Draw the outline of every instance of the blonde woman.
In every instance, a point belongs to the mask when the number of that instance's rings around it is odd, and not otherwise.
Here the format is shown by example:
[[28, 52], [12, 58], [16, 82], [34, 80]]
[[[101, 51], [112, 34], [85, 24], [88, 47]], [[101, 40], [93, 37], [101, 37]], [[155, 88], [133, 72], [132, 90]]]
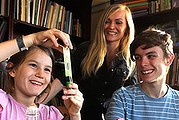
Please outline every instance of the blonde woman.
[[130, 56], [129, 47], [134, 38], [134, 25], [130, 9], [126, 6], [121, 4], [113, 4], [106, 9], [102, 15], [99, 21], [96, 29], [95, 36], [92, 40], [81, 44], [76, 51], [73, 57], [74, 79], [79, 85], [79, 87], [83, 94], [85, 99], [84, 102], [81, 113], [82, 119], [87, 120], [101, 120], [103, 115], [106, 113], [106, 108], [111, 97], [114, 91], [124, 85], [134, 84], [130, 77], [129, 77], [133, 72], [135, 64], [131, 61]]

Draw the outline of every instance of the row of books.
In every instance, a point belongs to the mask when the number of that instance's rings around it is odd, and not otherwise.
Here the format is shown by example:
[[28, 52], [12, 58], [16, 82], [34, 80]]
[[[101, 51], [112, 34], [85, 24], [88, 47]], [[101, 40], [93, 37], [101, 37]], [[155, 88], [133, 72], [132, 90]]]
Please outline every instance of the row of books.
[[134, 18], [137, 17], [149, 14], [158, 12], [171, 9], [178, 7], [179, 7], [179, 0], [114, 0], [115, 3], [120, 3], [124, 4], [128, 6], [132, 12], [132, 14]]
[[171, 21], [162, 25], [158, 25], [159, 28], [164, 30], [170, 34], [174, 44], [174, 48], [175, 56], [174, 60], [171, 66], [170, 65], [170, 69], [167, 79], [168, 77], [167, 82], [168, 84], [173, 87], [173, 86], [176, 87], [174, 86], [179, 86], [179, 44], [178, 46], [179, 40], [179, 20], [175, 20], [177, 21]]
[[0, 88], [3, 89], [5, 84], [4, 81], [6, 78], [5, 79], [6, 75], [6, 67], [5, 67], [7, 62], [5, 61], [7, 60], [0, 62]]
[[[4, 38], [7, 28], [7, 22], [2, 18], [4, 17], [0, 16], [0, 42], [5, 41]], [[3, 61], [1, 62], [0, 63], [0, 88], [3, 89], [4, 87], [5, 72], [5, 67], [6, 63], [7, 62]]]
[[4, 16], [8, 16], [9, 14], [9, 12], [10, 0], [0, 0], [0, 15]]
[[130, 1], [128, 1], [121, 3], [127, 5], [130, 9], [134, 18], [137, 17], [142, 16], [148, 14], [148, 7], [149, 9], [148, 3], [149, 5], [148, 0], [134, 0], [136, 1], [132, 0]]
[[171, 21], [164, 24], [157, 24], [156, 26], [161, 29], [166, 31], [166, 32], [170, 34], [173, 41], [173, 45], [175, 46], [179, 46], [179, 20], [174, 20], [176, 21]]
[[170, 68], [170, 71], [168, 77], [168, 84], [171, 86], [179, 86], [179, 53], [175, 53], [175, 57], [173, 62]]
[[7, 22], [3, 19], [4, 18], [0, 16], [0, 42], [4, 41], [4, 37], [7, 29]]
[[0, 14], [4, 16], [8, 16], [10, 15], [8, 14], [13, 14], [14, 18], [14, 19], [26, 22], [32, 24], [48, 28], [56, 28], [65, 32], [69, 34], [79, 36], [80, 38], [81, 32], [81, 27], [79, 19], [77, 19], [73, 18], [72, 12], [66, 9], [64, 6], [50, 0], [13, 0], [14, 4], [14, 12], [12, 13], [9, 10], [9, 8], [10, 0], [1, 0], [1, 5], [0, 3], [1, 8], [0, 10], [1, 10]]
[[149, 4], [149, 14], [152, 13], [154, 13], [162, 11], [171, 9], [179, 7], [179, 1], [177, 0], [153, 0], [155, 1], [150, 1]]

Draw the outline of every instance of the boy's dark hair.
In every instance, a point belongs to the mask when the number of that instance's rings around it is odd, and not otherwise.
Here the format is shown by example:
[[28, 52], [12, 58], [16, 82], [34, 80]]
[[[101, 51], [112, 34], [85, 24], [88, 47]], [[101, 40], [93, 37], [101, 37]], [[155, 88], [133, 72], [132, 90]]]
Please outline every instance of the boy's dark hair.
[[171, 35], [154, 27], [149, 27], [149, 28], [140, 33], [139, 35], [135, 37], [134, 41], [131, 43], [130, 48], [131, 58], [134, 62], [135, 60], [135, 52], [138, 47], [142, 45], [143, 45], [145, 46], [141, 49], [146, 49], [156, 46], [162, 47], [161, 48], [164, 53], [164, 57], [168, 57], [168, 55], [173, 54], [173, 41], [171, 39]]

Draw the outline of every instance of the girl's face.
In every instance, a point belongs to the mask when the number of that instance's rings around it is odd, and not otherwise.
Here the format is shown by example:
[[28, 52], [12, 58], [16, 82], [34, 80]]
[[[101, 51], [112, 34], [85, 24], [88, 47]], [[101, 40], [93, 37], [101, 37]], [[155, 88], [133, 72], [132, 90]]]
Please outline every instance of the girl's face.
[[116, 41], [118, 42], [123, 37], [127, 27], [127, 24], [125, 15], [126, 11], [125, 10], [121, 10], [117, 12], [111, 16], [107, 19], [104, 25], [104, 32], [106, 39], [108, 42], [112, 42]]
[[49, 83], [51, 78], [52, 66], [52, 61], [50, 57], [43, 51], [39, 49], [35, 49], [29, 53], [23, 63], [18, 67], [13, 70], [10, 74], [14, 79], [15, 95], [19, 95], [23, 97], [35, 97], [39, 95], [47, 86]]

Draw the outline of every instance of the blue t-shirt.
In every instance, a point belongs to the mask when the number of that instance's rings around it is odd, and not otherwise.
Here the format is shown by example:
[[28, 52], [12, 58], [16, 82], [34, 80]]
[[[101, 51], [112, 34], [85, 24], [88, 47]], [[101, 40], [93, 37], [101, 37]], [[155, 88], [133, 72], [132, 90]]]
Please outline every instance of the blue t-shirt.
[[106, 117], [106, 120], [116, 120], [122, 118], [123, 118], [126, 120], [179, 120], [179, 91], [175, 90], [168, 86], [169, 88], [167, 93], [164, 97], [158, 98], [152, 98], [145, 94], [139, 86], [140, 85], [130, 85], [132, 86], [124, 87], [123, 87], [114, 92], [113, 96], [105, 117]]

